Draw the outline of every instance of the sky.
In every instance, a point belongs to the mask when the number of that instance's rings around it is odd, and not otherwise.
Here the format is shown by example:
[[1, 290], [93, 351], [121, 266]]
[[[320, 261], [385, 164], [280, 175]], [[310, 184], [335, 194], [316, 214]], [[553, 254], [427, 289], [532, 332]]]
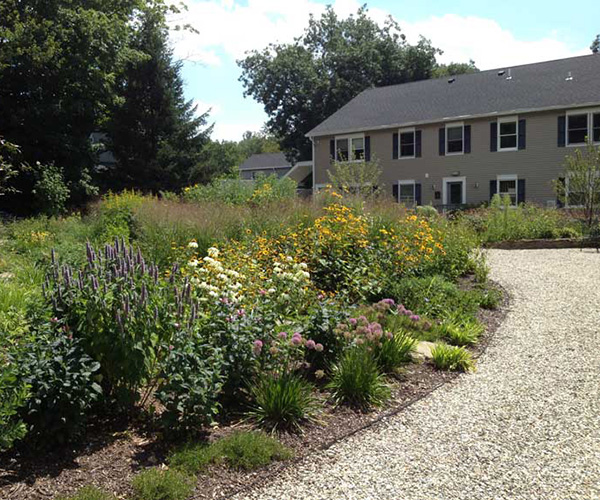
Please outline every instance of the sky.
[[[599, 17], [600, 9], [597, 0], [580, 0], [575, 8], [569, 8], [567, 3], [554, 0], [508, 0], [494, 1], [468, 0], [428, 0], [414, 1], [372, 0], [367, 5], [370, 17], [381, 23], [389, 14], [397, 21], [409, 42], [416, 43], [420, 34], [430, 39], [434, 46], [443, 50], [438, 62], [468, 62], [471, 58], [481, 70], [555, 59], [590, 53], [589, 46], [600, 29]], [[240, 140], [244, 131], [259, 131], [267, 118], [261, 105], [249, 97], [245, 98], [243, 85], [238, 81], [240, 70], [236, 63], [247, 51], [264, 48], [270, 43], [291, 41], [304, 32], [310, 12], [318, 17], [330, 3], [340, 17], [355, 13], [364, 1], [350, 0], [186, 0], [188, 11], [173, 18], [173, 23], [189, 23], [197, 30], [197, 34], [186, 31], [172, 32], [171, 38], [175, 57], [182, 60], [186, 97], [198, 104], [198, 112], [210, 111], [209, 123], [214, 123], [212, 138], [219, 140]]]

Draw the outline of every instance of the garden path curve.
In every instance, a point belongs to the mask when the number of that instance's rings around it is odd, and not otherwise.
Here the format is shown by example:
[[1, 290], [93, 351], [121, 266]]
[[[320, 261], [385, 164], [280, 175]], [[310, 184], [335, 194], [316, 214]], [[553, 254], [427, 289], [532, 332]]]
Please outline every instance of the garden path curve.
[[492, 278], [503, 285], [511, 295], [510, 311], [478, 364], [477, 372], [459, 378], [397, 415], [324, 451], [315, 454], [288, 469], [262, 489], [238, 495], [237, 499], [322, 500], [505, 499], [575, 500], [600, 499], [600, 255], [593, 250], [495, 250], [488, 252]]

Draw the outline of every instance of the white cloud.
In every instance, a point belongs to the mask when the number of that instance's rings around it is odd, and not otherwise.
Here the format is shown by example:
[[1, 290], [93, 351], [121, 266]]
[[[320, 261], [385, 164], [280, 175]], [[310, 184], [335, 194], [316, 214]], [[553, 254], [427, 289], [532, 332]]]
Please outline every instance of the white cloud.
[[[223, 55], [236, 59], [243, 57], [245, 51], [264, 48], [270, 43], [291, 41], [304, 31], [310, 12], [319, 17], [326, 7], [311, 0], [248, 0], [247, 5], [241, 5], [232, 0], [188, 1], [189, 10], [172, 21], [177, 24], [189, 23], [200, 32], [196, 34], [183, 31], [173, 33], [172, 39], [177, 57], [210, 65], [218, 65]], [[479, 68], [492, 68], [571, 56], [587, 52], [587, 47], [573, 51], [554, 30], [542, 39], [531, 41], [519, 40], [507, 29], [494, 20], [473, 16], [446, 15], [433, 17], [411, 23], [399, 19], [400, 26], [411, 42], [416, 42], [420, 34], [430, 39], [434, 45], [443, 49], [445, 53], [438, 59], [442, 62], [475, 60]], [[363, 0], [335, 0], [332, 5], [340, 17], [344, 17], [357, 11]], [[369, 15], [380, 24], [389, 14], [381, 9], [369, 9]]]
[[541, 39], [532, 41], [520, 40], [494, 20], [471, 16], [460, 16], [452, 14], [447, 14], [439, 17], [435, 16], [412, 24], [400, 21], [401, 28], [411, 42], [416, 42], [420, 34], [429, 38], [434, 46], [441, 48], [444, 52], [437, 60], [442, 63], [455, 62], [466, 62], [472, 58], [480, 69], [489, 69], [555, 59], [588, 53], [587, 48], [573, 50], [553, 32]]
[[212, 119], [219, 114], [222, 110], [220, 105], [203, 101], [198, 99], [193, 99], [193, 105], [197, 106], [196, 111], [196, 115], [201, 115], [209, 110], [209, 120]]
[[241, 122], [231, 122], [220, 120], [216, 120], [211, 138], [215, 140], [233, 140], [237, 141], [241, 140], [244, 132], [248, 131], [259, 132], [263, 126], [264, 122], [260, 120]]

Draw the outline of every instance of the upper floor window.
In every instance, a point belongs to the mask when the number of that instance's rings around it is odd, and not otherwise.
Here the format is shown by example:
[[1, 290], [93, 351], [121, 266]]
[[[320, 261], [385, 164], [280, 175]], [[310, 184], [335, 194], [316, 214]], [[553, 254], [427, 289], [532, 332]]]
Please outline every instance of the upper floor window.
[[364, 135], [360, 134], [361, 135], [345, 136], [336, 137], [335, 141], [336, 151], [336, 161], [362, 161], [365, 157], [365, 142]]
[[506, 117], [498, 119], [498, 149], [506, 151], [509, 150], [518, 150], [518, 122], [517, 117]]
[[585, 144], [587, 138], [595, 142], [600, 142], [600, 110], [587, 111], [574, 111], [567, 114], [566, 133], [566, 145], [578, 145]]
[[460, 124], [450, 124], [446, 125], [446, 154], [462, 154], [464, 151], [464, 126], [461, 122]]
[[399, 149], [401, 158], [415, 158], [415, 149], [416, 145], [415, 136], [415, 129], [413, 128], [411, 129], [404, 129], [399, 131]]

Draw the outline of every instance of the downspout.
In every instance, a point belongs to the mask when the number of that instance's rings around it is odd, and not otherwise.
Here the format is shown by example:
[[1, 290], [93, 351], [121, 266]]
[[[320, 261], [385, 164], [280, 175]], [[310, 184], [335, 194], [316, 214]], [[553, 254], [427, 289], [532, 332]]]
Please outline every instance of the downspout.
[[310, 137], [311, 142], [312, 146], [312, 180], [313, 186], [311, 187], [312, 191], [312, 195], [314, 196], [315, 192], [316, 181], [315, 172], [315, 146], [314, 137]]

